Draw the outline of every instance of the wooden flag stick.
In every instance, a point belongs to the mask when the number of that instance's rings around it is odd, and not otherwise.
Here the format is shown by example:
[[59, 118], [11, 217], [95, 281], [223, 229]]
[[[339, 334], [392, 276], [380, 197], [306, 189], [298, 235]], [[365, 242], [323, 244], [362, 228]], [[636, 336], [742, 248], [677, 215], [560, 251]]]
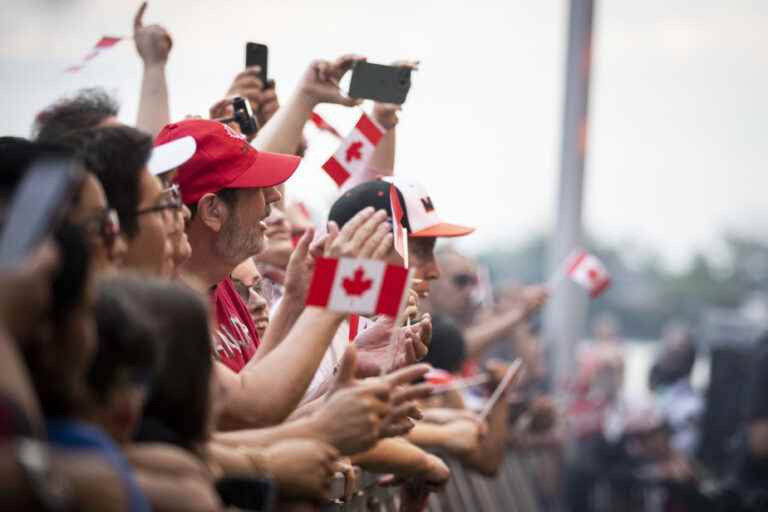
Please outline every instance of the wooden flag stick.
[[519, 358], [513, 361], [503, 378], [483, 408], [479, 418], [484, 421], [502, 394], [510, 384], [514, 376], [521, 370], [522, 363]]
[[490, 375], [486, 373], [469, 378], [459, 379], [449, 383], [438, 385], [433, 387], [432, 395], [440, 394], [452, 391], [455, 391], [487, 383], [490, 379]]

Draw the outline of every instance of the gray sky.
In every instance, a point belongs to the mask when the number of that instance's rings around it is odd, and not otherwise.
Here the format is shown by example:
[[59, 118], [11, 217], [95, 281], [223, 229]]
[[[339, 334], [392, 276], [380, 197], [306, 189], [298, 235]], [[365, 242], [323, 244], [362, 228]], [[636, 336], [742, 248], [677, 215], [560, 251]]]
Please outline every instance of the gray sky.
[[[554, 216], [560, 133], [567, 2], [550, 0], [505, 1], [359, 1], [155, 0], [150, 2], [145, 21], [165, 24], [175, 40], [168, 69], [173, 117], [202, 113], [226, 92], [229, 82], [243, 65], [246, 39], [270, 44], [270, 72], [284, 98], [310, 60], [355, 51], [378, 63], [413, 57], [422, 61], [398, 129], [397, 172], [417, 177], [426, 184], [445, 219], [477, 226], [479, 232], [461, 243], [472, 251], [499, 241], [511, 244], [551, 227]], [[768, 239], [768, 203], [765, 199], [768, 114], [768, 1], [744, 0], [597, 0], [585, 215], [586, 229], [607, 241], [650, 247], [677, 266], [696, 249], [718, 254], [717, 237], [727, 228]], [[3, 0], [0, 37], [1, 134], [28, 135], [35, 112], [56, 98], [86, 86], [100, 85], [115, 93], [123, 105], [121, 116], [127, 123], [135, 120], [141, 67], [130, 40], [90, 63], [79, 75], [64, 75], [61, 70], [79, 60], [102, 35], [129, 35], [137, 0]], [[333, 199], [335, 187], [318, 166], [335, 150], [336, 141], [321, 134], [311, 138], [312, 147], [290, 191], [320, 211]], [[319, 111], [343, 132], [353, 126], [357, 112], [329, 105]]]

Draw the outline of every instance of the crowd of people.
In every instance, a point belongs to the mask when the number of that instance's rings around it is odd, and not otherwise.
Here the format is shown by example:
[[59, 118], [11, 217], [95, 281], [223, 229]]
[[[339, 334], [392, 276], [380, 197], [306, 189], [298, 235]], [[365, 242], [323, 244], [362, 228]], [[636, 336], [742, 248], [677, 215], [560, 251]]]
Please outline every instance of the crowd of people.
[[[483, 474], [494, 475], [503, 461], [510, 423], [509, 391], [481, 418], [456, 390], [433, 395], [429, 362], [457, 373], [495, 338], [521, 324], [547, 300], [544, 287], [526, 289], [510, 309], [475, 324], [457, 310], [471, 307], [472, 275], [451, 266], [452, 252], [436, 253], [437, 239], [469, 235], [474, 229], [442, 221], [423, 186], [393, 171], [398, 105], [374, 103], [371, 118], [385, 132], [364, 170], [346, 183], [325, 218], [312, 218], [299, 202], [305, 192], [290, 185], [305, 148], [304, 127], [317, 104], [360, 105], [340, 91], [338, 82], [362, 56], [310, 61], [295, 91], [279, 103], [273, 80], [263, 84], [255, 67], [237, 73], [225, 98], [212, 97], [210, 117], [171, 118], [165, 70], [173, 38], [162, 26], [142, 24], [145, 2], [136, 15], [133, 40], [144, 67], [137, 121], [129, 124], [119, 118], [119, 105], [100, 88], [86, 89], [40, 110], [29, 138], [0, 138], [1, 210], [7, 214], [31, 164], [48, 158], [74, 163], [78, 184], [63, 211], [21, 264], [2, 269], [0, 292], [0, 414], [0, 507], [4, 510], [267, 510], [313, 510], [328, 500], [334, 474], [353, 482], [360, 468], [382, 475], [385, 482], [402, 484], [401, 510], [423, 510], [427, 495], [447, 483], [451, 473], [437, 452], [452, 455]], [[317, 258], [377, 259], [401, 267], [406, 258], [413, 277], [401, 317], [356, 317], [330, 309], [305, 305]], [[391, 187], [395, 189], [406, 213], [401, 223], [408, 233], [407, 255], [400, 255], [394, 245]], [[232, 119], [234, 97], [248, 101], [259, 130], [245, 135]], [[486, 397], [509, 371], [504, 362], [489, 362]], [[447, 339], [443, 350], [432, 339]]]
[[[381, 476], [380, 485], [400, 485], [399, 509], [423, 511], [429, 494], [440, 490], [452, 477], [445, 456], [480, 474], [493, 477], [513, 450], [546, 450], [555, 463], [536, 479], [541, 510], [558, 510], [564, 496], [569, 510], [634, 510], [637, 485], [666, 482], [658, 510], [700, 510], [706, 507], [694, 461], [702, 399], [689, 385], [696, 348], [687, 330], [669, 329], [649, 382], [659, 398], [653, 412], [624, 410], [620, 396], [624, 360], [619, 344], [608, 332], [581, 353], [568, 398], [554, 396], [535, 316], [551, 293], [546, 285], [509, 285], [493, 292], [475, 261], [440, 240], [472, 235], [472, 228], [443, 221], [423, 184], [394, 170], [399, 105], [373, 102], [369, 117], [384, 133], [360, 173], [351, 175], [326, 213], [312, 215], [300, 201], [310, 193], [291, 184], [308, 144], [302, 133], [317, 104], [329, 103], [355, 109], [361, 102], [342, 93], [338, 82], [363, 56], [310, 61], [294, 92], [278, 100], [274, 80], [263, 82], [258, 67], [237, 72], [224, 98], [212, 96], [208, 117], [171, 115], [165, 69], [174, 44], [163, 26], [143, 24], [144, 2], [135, 17], [133, 41], [144, 66], [137, 118], [133, 124], [119, 118], [119, 105], [101, 88], [86, 89], [43, 108], [35, 119], [30, 138], [0, 137], [0, 228], [31, 165], [50, 157], [74, 163], [78, 185], [62, 212], [21, 264], [0, 268], [0, 510], [184, 511], [245, 510], [318, 510], [331, 498], [331, 482], [342, 474], [348, 497], [362, 469]], [[402, 315], [364, 317], [306, 304], [318, 258], [360, 258], [409, 267], [412, 273]], [[746, 466], [752, 488], [765, 483], [766, 419], [764, 400], [755, 407]], [[249, 102], [258, 131], [244, 134], [233, 118], [235, 97]], [[488, 401], [516, 358], [524, 368], [497, 401]], [[397, 251], [395, 231], [407, 231], [407, 255]], [[394, 189], [405, 213], [399, 221], [389, 197]], [[463, 389], [451, 383], [473, 380], [480, 384]]]

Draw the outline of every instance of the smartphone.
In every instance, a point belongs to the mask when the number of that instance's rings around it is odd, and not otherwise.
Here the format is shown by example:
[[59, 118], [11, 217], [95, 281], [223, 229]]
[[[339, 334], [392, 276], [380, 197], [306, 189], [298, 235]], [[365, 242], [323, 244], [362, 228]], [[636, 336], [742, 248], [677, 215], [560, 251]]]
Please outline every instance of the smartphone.
[[252, 42], [248, 42], [246, 45], [246, 67], [256, 66], [260, 66], [261, 70], [259, 74], [259, 77], [264, 85], [264, 87], [267, 87], [268, 73], [267, 75], [268, 57], [268, 47], [263, 44]]
[[271, 480], [257, 477], [239, 476], [229, 476], [217, 481], [215, 485], [217, 491], [221, 499], [225, 506], [237, 507], [238, 509], [262, 512], [273, 512], [277, 494], [276, 486]]
[[234, 121], [238, 123], [241, 133], [246, 136], [254, 134], [258, 131], [258, 125], [256, 117], [253, 114], [250, 103], [241, 97], [235, 97], [233, 101], [234, 117]]
[[353, 98], [363, 98], [386, 103], [403, 104], [411, 87], [411, 68], [405, 67], [382, 65], [359, 61], [354, 65], [348, 95]]
[[34, 161], [19, 184], [9, 205], [0, 237], [0, 265], [14, 266], [20, 264], [34, 248], [53, 228], [62, 217], [82, 179], [82, 175], [77, 169], [73, 159], [45, 157]]

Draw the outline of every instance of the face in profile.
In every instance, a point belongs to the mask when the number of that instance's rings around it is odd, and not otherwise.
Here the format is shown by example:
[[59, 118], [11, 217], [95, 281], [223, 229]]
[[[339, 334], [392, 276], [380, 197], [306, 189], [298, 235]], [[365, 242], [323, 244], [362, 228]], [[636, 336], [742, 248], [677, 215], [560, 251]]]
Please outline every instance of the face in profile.
[[238, 189], [235, 203], [227, 208], [227, 216], [222, 227], [218, 241], [219, 250], [228, 260], [234, 262], [235, 265], [249, 257], [260, 253], [265, 249], [267, 225], [264, 221], [271, 213], [271, 204], [280, 200], [281, 195], [275, 187], [266, 188]]
[[255, 325], [260, 338], [263, 339], [269, 323], [269, 312], [271, 295], [270, 291], [271, 287], [268, 281], [264, 279], [259, 272], [255, 263], [252, 258], [249, 258], [235, 268], [231, 275], [232, 280], [236, 290], [246, 305]]
[[156, 276], [168, 276], [173, 267], [173, 246], [168, 237], [168, 227], [172, 222], [172, 213], [176, 208], [162, 187], [158, 179], [151, 175], [145, 167], [140, 173], [139, 192], [139, 203], [135, 214], [137, 218], [137, 232], [128, 239], [128, 247], [125, 259], [126, 266], [144, 273]]

